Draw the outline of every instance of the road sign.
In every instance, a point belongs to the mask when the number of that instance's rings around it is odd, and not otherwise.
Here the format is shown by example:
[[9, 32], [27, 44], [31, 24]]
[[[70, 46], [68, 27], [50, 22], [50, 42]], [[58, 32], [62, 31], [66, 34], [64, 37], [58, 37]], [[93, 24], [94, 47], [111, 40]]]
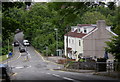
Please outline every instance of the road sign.
[[10, 51], [9, 56], [12, 56], [12, 52], [11, 53]]

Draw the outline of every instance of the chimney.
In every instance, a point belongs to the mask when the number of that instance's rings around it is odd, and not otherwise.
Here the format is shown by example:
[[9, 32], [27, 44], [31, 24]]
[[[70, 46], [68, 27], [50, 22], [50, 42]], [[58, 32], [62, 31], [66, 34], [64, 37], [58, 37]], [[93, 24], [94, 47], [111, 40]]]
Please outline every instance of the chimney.
[[105, 20], [98, 20], [97, 23], [97, 28], [99, 29], [103, 28], [101, 29], [105, 28], [104, 29], [106, 28], [106, 24]]

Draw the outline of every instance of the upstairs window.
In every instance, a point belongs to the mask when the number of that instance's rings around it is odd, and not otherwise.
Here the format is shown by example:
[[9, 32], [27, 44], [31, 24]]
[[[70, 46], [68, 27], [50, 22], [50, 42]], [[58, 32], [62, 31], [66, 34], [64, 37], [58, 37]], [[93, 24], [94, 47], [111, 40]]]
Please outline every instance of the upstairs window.
[[87, 29], [85, 27], [84, 29], [84, 33], [87, 33]]
[[81, 41], [79, 39], [79, 46], [81, 46]]
[[79, 27], [78, 31], [80, 34], [81, 29]]
[[74, 28], [71, 28], [71, 32], [74, 32]]
[[72, 38], [72, 42], [74, 45], [74, 40]]
[[69, 38], [69, 43], [71, 43], [70, 40]]

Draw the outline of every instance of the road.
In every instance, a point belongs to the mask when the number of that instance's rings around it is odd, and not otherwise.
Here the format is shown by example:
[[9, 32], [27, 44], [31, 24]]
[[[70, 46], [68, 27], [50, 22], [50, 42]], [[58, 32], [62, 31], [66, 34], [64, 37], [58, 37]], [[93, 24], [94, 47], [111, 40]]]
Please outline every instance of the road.
[[[8, 60], [3, 62], [3, 63], [7, 63], [8, 61], [8, 65], [11, 66], [14, 73], [14, 75], [10, 78], [14, 81], [13, 82], [17, 80], [17, 81], [19, 80], [23, 80], [21, 81], [25, 80], [29, 82], [32, 81], [52, 81], [73, 82], [83, 82], [95, 80], [98, 82], [98, 80], [110, 81], [117, 80], [109, 77], [106, 77], [94, 75], [91, 73], [78, 73], [74, 72], [60, 71], [56, 71], [52, 69], [63, 68], [63, 65], [59, 65], [51, 62], [49, 62], [45, 60], [44, 59], [41, 55], [41, 54], [36, 51], [32, 46], [30, 46], [25, 48], [27, 48], [27, 54], [26, 52], [24, 53], [20, 53], [19, 51], [19, 47], [14, 47], [14, 53], [15, 55], [11, 58]], [[19, 41], [20, 41], [21, 44], [23, 37], [23, 33], [21, 32], [17, 34], [16, 33], [15, 39]], [[29, 60], [26, 60], [26, 57], [27, 55]]]

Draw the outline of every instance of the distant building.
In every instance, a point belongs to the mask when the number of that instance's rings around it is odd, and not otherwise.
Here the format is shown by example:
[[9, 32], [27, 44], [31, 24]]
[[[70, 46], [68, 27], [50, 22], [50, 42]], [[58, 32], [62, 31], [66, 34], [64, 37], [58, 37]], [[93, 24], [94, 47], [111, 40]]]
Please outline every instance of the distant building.
[[[105, 41], [109, 41], [112, 36], [115, 35], [117, 35], [111, 31], [111, 26], [106, 26], [106, 24], [104, 20], [100, 20], [96, 22], [98, 23], [96, 24], [79, 24], [76, 26], [71, 26], [71, 31], [64, 35], [64, 42], [65, 56], [66, 56], [68, 52], [68, 56], [69, 58], [78, 60], [78, 57], [90, 57], [95, 59], [97, 58], [104, 57], [105, 51], [104, 47], [106, 46]], [[110, 59], [114, 59], [114, 57], [110, 54], [108, 54], [108, 58]], [[67, 45], [68, 43], [68, 47]]]

